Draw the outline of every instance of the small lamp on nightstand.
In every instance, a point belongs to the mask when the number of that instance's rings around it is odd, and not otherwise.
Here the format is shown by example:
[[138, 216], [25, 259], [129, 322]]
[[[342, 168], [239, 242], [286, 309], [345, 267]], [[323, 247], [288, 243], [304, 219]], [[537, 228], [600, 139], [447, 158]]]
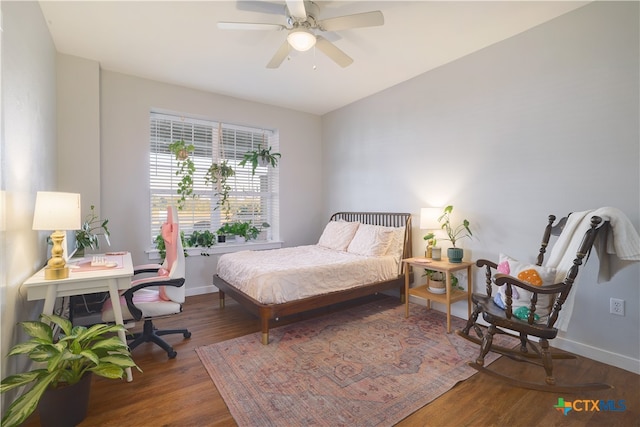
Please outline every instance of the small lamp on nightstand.
[[73, 193], [51, 192], [37, 192], [32, 230], [54, 230], [50, 237], [53, 243], [51, 251], [51, 256], [45, 269], [45, 279], [51, 280], [67, 278], [69, 274], [68, 268], [63, 257], [63, 252], [62, 242], [65, 236], [65, 230], [75, 230], [80, 229], [81, 223], [81, 217], [80, 194]]
[[[425, 258], [432, 258], [432, 250], [435, 243], [435, 237], [433, 232], [440, 229], [438, 218], [442, 212], [442, 208], [430, 208], [422, 208], [420, 218], [420, 229], [432, 231], [426, 235], [424, 239], [428, 241], [427, 246], [425, 253]], [[437, 259], [441, 258], [438, 255]]]

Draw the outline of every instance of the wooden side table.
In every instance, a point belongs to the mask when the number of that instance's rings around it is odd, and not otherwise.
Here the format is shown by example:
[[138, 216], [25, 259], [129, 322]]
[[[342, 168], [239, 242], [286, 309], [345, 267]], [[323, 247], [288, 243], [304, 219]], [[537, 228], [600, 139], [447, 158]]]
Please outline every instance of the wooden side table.
[[[447, 333], [451, 333], [451, 305], [452, 303], [466, 299], [468, 306], [468, 316], [471, 315], [472, 273], [472, 262], [451, 263], [445, 258], [439, 261], [435, 261], [424, 257], [415, 257], [404, 259], [405, 267], [405, 317], [409, 317], [409, 297], [414, 296], [426, 300], [428, 309], [431, 309], [431, 301], [435, 301], [440, 303], [445, 304], [447, 312]], [[445, 293], [441, 294], [437, 294], [429, 291], [427, 283], [410, 289], [410, 266], [423, 269], [427, 269], [444, 273], [446, 278]], [[455, 289], [451, 289], [451, 272], [467, 269], [467, 287], [466, 291]]]

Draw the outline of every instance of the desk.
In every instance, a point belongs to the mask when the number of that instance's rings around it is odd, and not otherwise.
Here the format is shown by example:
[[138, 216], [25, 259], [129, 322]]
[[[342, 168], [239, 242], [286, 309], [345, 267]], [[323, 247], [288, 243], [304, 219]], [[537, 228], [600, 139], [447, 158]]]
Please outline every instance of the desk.
[[[447, 333], [451, 333], [451, 323], [450, 316], [452, 303], [466, 299], [468, 304], [468, 316], [471, 316], [472, 273], [471, 269], [473, 262], [449, 263], [447, 259], [436, 261], [422, 257], [415, 257], [402, 260], [405, 265], [405, 317], [409, 317], [409, 297], [414, 296], [427, 300], [427, 308], [430, 308], [430, 301], [435, 301], [446, 305], [447, 314]], [[410, 289], [409, 286], [410, 278], [409, 265], [415, 268], [428, 269], [444, 273], [446, 278], [445, 293], [441, 294], [437, 294], [429, 291], [427, 283]], [[467, 269], [467, 287], [466, 291], [451, 289], [451, 272]]]
[[[124, 325], [122, 310], [120, 303], [119, 290], [125, 290], [131, 287], [131, 282], [133, 275], [133, 267], [131, 253], [127, 253], [107, 257], [109, 261], [114, 261], [118, 263], [117, 267], [98, 270], [89, 270], [70, 268], [69, 277], [64, 279], [54, 280], [45, 280], [43, 268], [24, 282], [27, 292], [28, 301], [45, 299], [43, 314], [52, 315], [56, 299], [62, 297], [108, 291], [112, 301], [116, 323]], [[118, 333], [120, 339], [127, 345], [125, 330]], [[132, 381], [131, 369], [127, 368], [127, 381]], [[72, 258], [67, 265], [74, 265]]]

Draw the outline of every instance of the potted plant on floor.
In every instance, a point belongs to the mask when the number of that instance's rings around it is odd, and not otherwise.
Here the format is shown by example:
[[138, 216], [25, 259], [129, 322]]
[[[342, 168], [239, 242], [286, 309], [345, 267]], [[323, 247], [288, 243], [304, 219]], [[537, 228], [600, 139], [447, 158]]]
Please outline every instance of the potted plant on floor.
[[[83, 326], [73, 326], [69, 320], [55, 315], [42, 315], [41, 321], [28, 321], [19, 323], [31, 339], [16, 345], [9, 352], [8, 356], [24, 354], [37, 364], [45, 364], [30, 371], [8, 376], [0, 384], [0, 394], [22, 386], [33, 385], [8, 407], [1, 423], [5, 427], [20, 425], [38, 407], [42, 425], [77, 425], [86, 415], [92, 373], [111, 379], [122, 378], [126, 368], [136, 367], [140, 370], [132, 359], [128, 347], [114, 333], [125, 329], [122, 325], [97, 324], [88, 328]], [[60, 328], [60, 338], [55, 340], [53, 329], [48, 322], [52, 322]]]
[[109, 241], [110, 232], [108, 229], [108, 219], [100, 219], [95, 213], [95, 205], [90, 205], [90, 213], [85, 218], [80, 230], [75, 231], [76, 247], [77, 248], [76, 255], [79, 256], [83, 256], [86, 248], [94, 249], [94, 250], [99, 248], [99, 236], [103, 236], [105, 239], [108, 245], [110, 245], [110, 239]]
[[243, 159], [238, 165], [243, 167], [248, 163], [250, 163], [252, 168], [252, 174], [253, 176], [258, 165], [263, 166], [268, 166], [270, 165], [275, 168], [276, 167], [281, 156], [281, 153], [271, 153], [272, 147], [265, 148], [263, 149], [259, 143], [258, 148], [259, 149], [246, 152]]
[[449, 237], [444, 240], [449, 240], [453, 246], [446, 251], [450, 262], [453, 263], [461, 263], [464, 253], [462, 248], [456, 247], [456, 242], [461, 239], [467, 237], [471, 238], [472, 234], [469, 226], [470, 224], [468, 220], [464, 219], [462, 223], [456, 226], [452, 225], [450, 220], [450, 216], [453, 210], [453, 206], [451, 205], [445, 207], [442, 215], [438, 218], [438, 222], [442, 223], [441, 227]]

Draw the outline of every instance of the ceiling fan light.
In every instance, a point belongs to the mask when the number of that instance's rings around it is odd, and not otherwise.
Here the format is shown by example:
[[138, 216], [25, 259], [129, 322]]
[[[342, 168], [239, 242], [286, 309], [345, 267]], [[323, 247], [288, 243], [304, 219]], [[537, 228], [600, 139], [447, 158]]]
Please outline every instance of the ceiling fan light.
[[316, 39], [315, 35], [308, 30], [303, 28], [299, 28], [291, 31], [287, 37], [288, 42], [295, 50], [303, 52], [308, 50], [312, 48], [316, 43]]

